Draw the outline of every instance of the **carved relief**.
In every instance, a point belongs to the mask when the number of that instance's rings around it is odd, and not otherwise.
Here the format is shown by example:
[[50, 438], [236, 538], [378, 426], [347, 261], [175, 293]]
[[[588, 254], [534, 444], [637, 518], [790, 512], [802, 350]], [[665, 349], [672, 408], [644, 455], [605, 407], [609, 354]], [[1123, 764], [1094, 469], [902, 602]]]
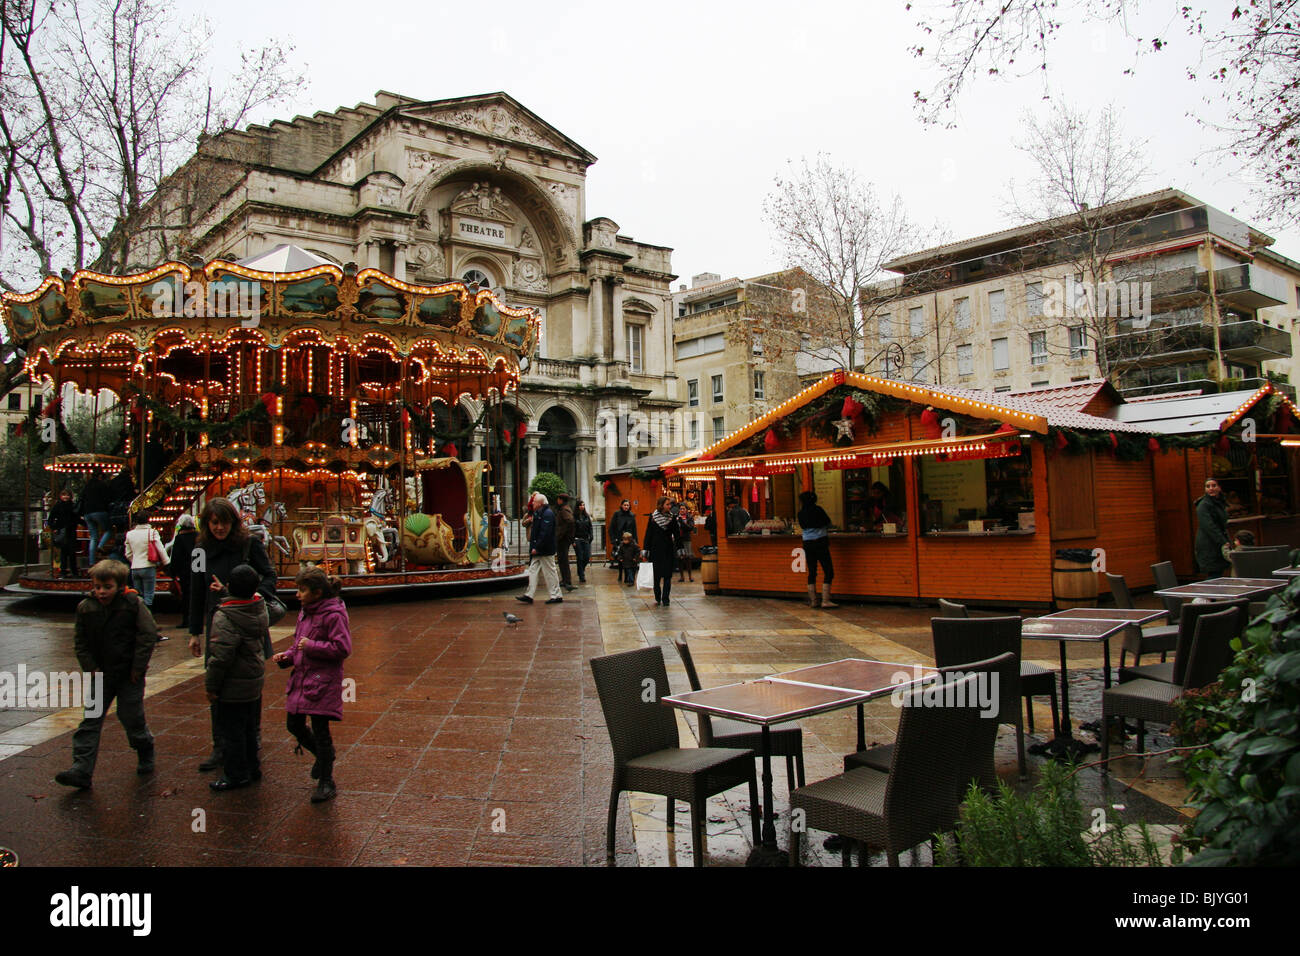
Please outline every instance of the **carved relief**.
[[531, 291], [546, 291], [547, 287], [546, 279], [539, 264], [531, 259], [521, 259], [515, 263], [512, 284], [516, 289]]
[[422, 179], [435, 172], [447, 162], [445, 158], [429, 151], [407, 148], [406, 153], [408, 174], [406, 178], [408, 183]]
[[519, 245], [521, 249], [534, 249], [534, 240], [531, 232], [528, 226], [524, 226], [520, 234]]
[[416, 263], [421, 266], [427, 266], [433, 261], [434, 255], [434, 249], [429, 243], [419, 243], [413, 249], [413, 257]]
[[500, 187], [484, 183], [475, 183], [468, 189], [464, 190], [453, 199], [450, 207], [452, 212], [509, 222], [515, 221], [507, 211], [507, 205]]
[[356, 179], [356, 165], [354, 157], [348, 156], [341, 161], [339, 168], [339, 177], [342, 182], [349, 184], [354, 183]]
[[453, 125], [473, 130], [497, 138], [514, 140], [549, 149], [563, 149], [561, 145], [535, 127], [533, 123], [501, 106], [461, 110], [440, 119]]

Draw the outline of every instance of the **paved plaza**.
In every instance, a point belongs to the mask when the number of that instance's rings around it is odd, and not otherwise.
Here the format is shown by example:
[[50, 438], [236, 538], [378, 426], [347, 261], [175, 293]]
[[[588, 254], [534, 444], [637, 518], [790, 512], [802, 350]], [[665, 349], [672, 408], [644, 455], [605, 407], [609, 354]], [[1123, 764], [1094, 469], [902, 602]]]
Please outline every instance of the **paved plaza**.
[[[397, 865], [604, 865], [606, 812], [611, 775], [610, 747], [587, 661], [595, 655], [662, 645], [675, 693], [689, 688], [671, 639], [685, 633], [706, 687], [849, 657], [929, 664], [931, 608], [848, 604], [828, 612], [790, 601], [704, 596], [700, 582], [674, 585], [672, 607], [658, 608], [649, 593], [617, 585], [614, 572], [593, 565], [586, 584], [557, 605], [520, 606], [511, 592], [431, 600], [408, 596], [350, 604], [354, 651], [344, 667], [356, 695], [335, 727], [338, 797], [327, 804], [310, 805], [309, 757], [294, 755], [284, 724], [285, 671], [268, 667], [263, 712], [263, 780], [246, 790], [214, 795], [196, 765], [210, 750], [209, 719], [200, 663], [188, 655], [176, 613], [159, 602], [159, 623], [172, 640], [158, 645], [149, 674], [146, 710], [159, 752], [156, 774], [140, 778], [120, 724], [109, 714], [92, 790], [75, 792], [53, 783], [54, 774], [70, 765], [72, 732], [81, 714], [69, 711], [0, 710], [0, 845], [16, 849], [24, 866]], [[72, 607], [5, 596], [0, 602], [0, 671], [76, 669], [72, 651]], [[1144, 769], [1131, 759], [1119, 762], [1109, 784], [1093, 769], [1082, 772], [1084, 806], [1123, 806], [1123, 818], [1167, 826], [1183, 820], [1181, 779], [1157, 757]], [[678, 807], [676, 834], [668, 833], [663, 798], [635, 795], [620, 806], [616, 863], [630, 867], [692, 864], [688, 809]], [[743, 787], [709, 801], [707, 864], [742, 865], [751, 850], [747, 793]], [[803, 722], [808, 781], [840, 773], [842, 756], [856, 745], [852, 709]], [[1075, 724], [1097, 716], [1101, 659], [1096, 647], [1071, 646]], [[886, 696], [867, 707], [867, 742], [891, 741], [898, 715]], [[1017, 786], [1014, 730], [1003, 726], [997, 743], [998, 772]], [[773, 767], [780, 843], [788, 840], [786, 770], [779, 759]], [[1025, 656], [1056, 668], [1056, 645], [1026, 642]], [[1050, 710], [1038, 699], [1033, 744], [1051, 736]], [[677, 714], [683, 746], [696, 744], [695, 718]], [[838, 865], [814, 839], [806, 862]], [[286, 646], [292, 627], [272, 630], [277, 649]], [[502, 612], [518, 613], [523, 623], [507, 625]]]

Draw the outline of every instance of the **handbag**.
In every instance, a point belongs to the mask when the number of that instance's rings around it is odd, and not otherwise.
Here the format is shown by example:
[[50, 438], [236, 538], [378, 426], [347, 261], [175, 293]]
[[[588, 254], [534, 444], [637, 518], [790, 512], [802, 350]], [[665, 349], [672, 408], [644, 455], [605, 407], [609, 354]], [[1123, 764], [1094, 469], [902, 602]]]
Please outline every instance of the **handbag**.
[[285, 617], [288, 610], [287, 605], [274, 594], [261, 593], [265, 603], [268, 614], [269, 624], [273, 626]]
[[654, 577], [653, 564], [646, 562], [642, 562], [638, 569], [636, 581], [636, 589], [641, 589], [654, 590]]
[[156, 537], [156, 532], [151, 531], [148, 541], [148, 546], [147, 559], [155, 566], [160, 565], [166, 562], [166, 558], [160, 546], [160, 542]]

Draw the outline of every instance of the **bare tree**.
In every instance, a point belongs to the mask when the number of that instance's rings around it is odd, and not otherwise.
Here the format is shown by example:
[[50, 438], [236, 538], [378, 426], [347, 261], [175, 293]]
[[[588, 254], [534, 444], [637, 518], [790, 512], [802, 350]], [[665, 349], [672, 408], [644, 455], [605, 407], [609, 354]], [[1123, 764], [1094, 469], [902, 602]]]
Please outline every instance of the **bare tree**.
[[217, 87], [206, 70], [213, 34], [206, 22], [175, 18], [161, 0], [92, 0], [70, 4], [40, 0], [0, 0], [0, 148], [4, 161], [0, 192], [4, 245], [0, 283], [9, 289], [64, 266], [114, 271], [127, 267], [133, 244], [144, 234], [157, 233], [146, 247], [156, 254], [173, 255], [168, 238], [189, 225], [182, 215], [165, 222], [144, 214], [146, 204], [185, 206], [194, 178], [171, 176], [196, 143], [244, 123], [259, 109], [294, 95], [305, 81], [288, 66], [288, 49], [273, 43], [243, 54], [241, 68]]
[[[1169, 22], [1180, 20], [1194, 42], [1195, 58], [1184, 66], [1190, 80], [1208, 78], [1221, 84], [1220, 97], [1228, 120], [1221, 124], [1202, 119], [1206, 126], [1225, 134], [1225, 150], [1254, 172], [1264, 215], [1284, 225], [1300, 221], [1300, 0], [1253, 0], [1227, 5], [1168, 3]], [[949, 121], [962, 91], [976, 76], [1043, 76], [1046, 96], [1052, 44], [1065, 29], [1060, 0], [954, 0], [917, 11], [925, 41], [912, 47], [912, 53], [933, 63], [940, 74], [932, 90], [913, 94], [922, 118], [932, 122]], [[1082, 0], [1070, 6], [1072, 16], [1087, 21], [1117, 23], [1134, 42], [1135, 53], [1164, 50], [1172, 45], [1163, 36], [1139, 36], [1128, 17], [1139, 10], [1138, 0]]]
[[[1096, 292], [1113, 288], [1110, 259], [1134, 239], [1140, 220], [1123, 201], [1134, 197], [1149, 176], [1144, 142], [1128, 138], [1113, 106], [1094, 114], [1064, 105], [1044, 113], [1024, 113], [1022, 138], [1014, 145], [1032, 162], [1035, 172], [1029, 183], [1010, 183], [1010, 213], [1021, 222], [1041, 227], [1033, 242], [1017, 251], [1027, 284], [1052, 283], [1039, 301], [1043, 308], [1027, 303], [1028, 331], [1048, 331], [1053, 328], [1084, 330], [1088, 344], [1094, 347], [1097, 371], [1107, 377], [1111, 366], [1104, 344], [1116, 331], [1117, 318], [1109, 297]], [[1050, 350], [1078, 350], [1078, 344], [1047, 333], [1044, 345]], [[1077, 282], [1062, 282], [1063, 274]]]
[[835, 166], [825, 154], [819, 154], [815, 162], [791, 166], [788, 176], [776, 176], [774, 189], [765, 199], [763, 212], [787, 266], [804, 270], [817, 284], [817, 295], [810, 294], [787, 313], [785, 333], [800, 342], [799, 351], [815, 360], [832, 361], [852, 369], [864, 365], [864, 315], [874, 315], [886, 295], [891, 302], [897, 293], [871, 293], [889, 275], [883, 264], [924, 244], [925, 234], [910, 221], [898, 196], [881, 201], [872, 185], [861, 181], [852, 169]]

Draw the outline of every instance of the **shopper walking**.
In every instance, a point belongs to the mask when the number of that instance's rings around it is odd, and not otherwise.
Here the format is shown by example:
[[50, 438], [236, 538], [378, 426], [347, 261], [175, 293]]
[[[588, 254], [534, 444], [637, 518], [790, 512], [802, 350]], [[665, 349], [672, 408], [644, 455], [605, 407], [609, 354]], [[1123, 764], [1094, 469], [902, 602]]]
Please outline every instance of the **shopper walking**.
[[574, 549], [579, 583], [586, 583], [585, 572], [590, 560], [594, 530], [592, 520], [588, 512], [584, 501], [578, 500], [575, 509], [575, 526]]
[[670, 511], [670, 500], [666, 495], [658, 498], [656, 510], [647, 524], [644, 546], [644, 555], [653, 565], [655, 605], [669, 606], [672, 578], [677, 552], [680, 547], [680, 528], [678, 520]]
[[529, 604], [533, 603], [533, 595], [537, 587], [539, 575], [543, 578], [549, 594], [547, 604], [561, 603], [563, 599], [556, 564], [556, 542], [555, 515], [546, 496], [539, 492], [533, 495], [533, 518], [530, 528], [530, 559], [528, 585], [525, 594], [515, 597], [519, 601]]

